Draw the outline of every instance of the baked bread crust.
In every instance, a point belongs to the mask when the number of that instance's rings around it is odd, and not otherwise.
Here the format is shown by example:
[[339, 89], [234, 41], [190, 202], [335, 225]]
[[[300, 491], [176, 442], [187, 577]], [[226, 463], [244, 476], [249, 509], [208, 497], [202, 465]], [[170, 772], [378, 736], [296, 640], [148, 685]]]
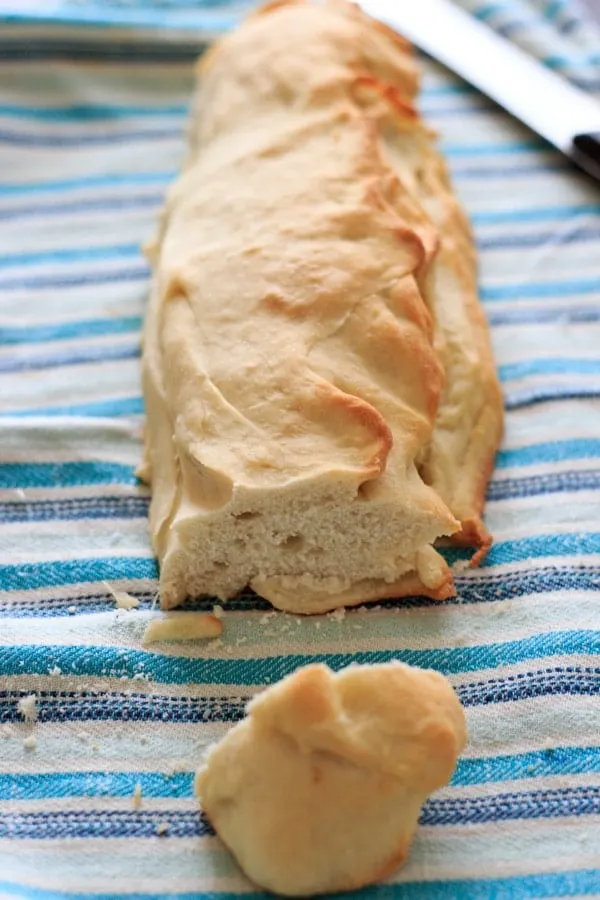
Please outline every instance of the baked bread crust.
[[248, 583], [277, 606], [296, 612], [318, 612], [384, 597], [420, 593], [442, 600], [453, 593], [452, 574], [432, 544], [443, 535], [485, 550], [491, 541], [479, 517], [502, 425], [502, 406], [485, 323], [476, 295], [473, 246], [468, 225], [450, 190], [444, 166], [411, 103], [418, 89], [417, 73], [407, 44], [348, 4], [273, 3], [215, 46], [201, 62], [186, 164], [168, 196], [156, 241], [147, 250], [155, 272], [144, 334], [143, 383], [147, 413], [145, 459], [140, 473], [153, 483], [150, 522], [153, 544], [161, 565], [161, 606], [174, 607], [189, 594], [209, 593], [227, 599]]
[[394, 662], [370, 666], [351, 666], [335, 674], [322, 664], [305, 666], [257, 696], [249, 705], [246, 719], [235, 726], [210, 752], [196, 779], [196, 791], [207, 816], [249, 877], [257, 884], [281, 895], [301, 896], [355, 889], [389, 876], [406, 859], [423, 802], [430, 793], [448, 783], [467, 739], [464, 713], [453, 688], [441, 674]]

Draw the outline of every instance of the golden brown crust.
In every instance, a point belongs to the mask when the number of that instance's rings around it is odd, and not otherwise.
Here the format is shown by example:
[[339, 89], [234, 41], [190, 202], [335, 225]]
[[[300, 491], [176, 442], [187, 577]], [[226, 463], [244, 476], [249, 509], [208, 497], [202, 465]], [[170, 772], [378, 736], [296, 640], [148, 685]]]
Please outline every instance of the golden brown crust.
[[439, 537], [456, 535], [457, 543], [475, 543], [479, 559], [491, 542], [480, 515], [501, 427], [500, 397], [485, 322], [476, 294], [473, 244], [466, 221], [450, 190], [444, 166], [413, 106], [419, 80], [407, 43], [351, 6], [334, 0], [321, 5], [273, 2], [215, 47], [203, 62], [184, 173], [171, 190], [151, 256], [155, 272], [144, 350], [144, 390], [149, 411], [144, 472], [153, 472], [152, 536], [161, 564], [161, 604], [172, 608], [190, 592], [231, 596], [247, 582], [283, 608], [309, 613], [410, 592], [442, 599], [454, 593], [451, 571], [431, 546]]
[[452, 573], [439, 557], [440, 562], [429, 577], [416, 571], [409, 572], [389, 584], [381, 579], [365, 579], [357, 582], [350, 587], [339, 586], [324, 579], [321, 586], [317, 579], [310, 580], [305, 577], [292, 578], [278, 577], [252, 579], [251, 585], [253, 589], [279, 609], [296, 614], [312, 615], [327, 612], [336, 606], [355, 607], [363, 603], [408, 596], [424, 596], [440, 602], [456, 595]]
[[420, 470], [426, 481], [433, 486], [461, 522], [461, 530], [451, 538], [457, 545], [478, 547], [472, 564], [481, 560], [491, 545], [491, 538], [481, 519], [486, 490], [503, 430], [503, 402], [492, 353], [487, 323], [477, 295], [476, 262], [474, 243], [469, 224], [453, 193], [444, 161], [433, 145], [431, 132], [415, 117], [409, 104], [398, 98], [398, 91], [373, 84], [371, 88], [383, 99], [378, 114], [388, 158], [403, 184], [410, 184], [413, 195], [437, 229], [439, 243], [434, 263], [425, 273], [423, 292], [435, 321], [435, 345], [446, 376], [432, 438], [421, 459]]
[[[467, 322], [471, 326], [467, 335], [440, 317], [442, 343], [440, 354], [447, 375], [446, 394], [442, 393], [439, 418], [432, 440], [432, 458], [429, 462], [431, 482], [461, 521], [462, 529], [451, 538], [455, 544], [476, 546], [478, 550], [471, 561], [474, 566], [481, 561], [491, 546], [492, 539], [481, 519], [487, 485], [493, 471], [495, 456], [503, 434], [503, 399], [492, 352], [488, 325], [477, 294], [476, 258], [470, 225], [452, 192], [444, 160], [438, 156], [436, 160], [430, 160], [430, 189], [446, 195], [443, 213], [435, 219], [442, 235], [439, 261], [455, 271], [457, 280], [462, 286], [461, 296]], [[444, 446], [446, 429], [443, 423], [444, 405], [451, 402], [447, 394], [459, 378], [462, 362], [453, 357], [453, 345], [468, 337], [474, 354], [476, 370], [465, 390], [463, 437], [460, 447], [452, 447], [453, 457], [449, 459]], [[451, 483], [440, 474], [447, 467], [454, 469]], [[460, 427], [453, 434], [461, 433]]]

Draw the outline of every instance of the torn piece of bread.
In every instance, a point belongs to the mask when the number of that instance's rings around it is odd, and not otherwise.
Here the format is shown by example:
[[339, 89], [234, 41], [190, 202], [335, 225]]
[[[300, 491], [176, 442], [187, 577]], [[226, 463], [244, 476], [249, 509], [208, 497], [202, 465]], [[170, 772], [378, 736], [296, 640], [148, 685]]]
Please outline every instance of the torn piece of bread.
[[395, 662], [381, 665], [351, 666], [334, 675], [324, 664], [307, 666], [257, 696], [248, 706], [248, 716], [211, 750], [196, 779], [196, 791], [208, 818], [252, 882], [277, 894], [303, 896], [355, 889], [388, 876], [406, 859], [423, 802], [430, 793], [448, 782], [467, 739], [464, 713], [454, 690], [442, 675]]
[[151, 534], [160, 563], [161, 606], [170, 609], [189, 595], [210, 594], [226, 599], [248, 584], [277, 606], [294, 612], [319, 612], [381, 598], [419, 592], [440, 600], [454, 593], [452, 573], [433, 545], [445, 535], [485, 548], [490, 542], [479, 516], [501, 428], [501, 402], [487, 335], [475, 290], [472, 239], [447, 183], [444, 167], [412, 105], [418, 77], [406, 43], [346, 3], [297, 3], [272, 4], [214, 47], [202, 61], [186, 163], [166, 202], [157, 239], [149, 250], [154, 276], [144, 338], [143, 381], [147, 413], [143, 470], [152, 481]]

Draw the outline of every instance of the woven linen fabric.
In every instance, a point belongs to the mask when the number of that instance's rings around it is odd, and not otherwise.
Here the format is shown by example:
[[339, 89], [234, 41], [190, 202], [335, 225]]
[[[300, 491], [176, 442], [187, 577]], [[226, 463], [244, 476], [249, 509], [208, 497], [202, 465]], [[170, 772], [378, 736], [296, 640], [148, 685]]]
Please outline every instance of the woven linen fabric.
[[[480, 256], [481, 295], [490, 323], [507, 409], [506, 433], [489, 490], [486, 517], [496, 543], [482, 567], [458, 575], [458, 599], [440, 605], [415, 598], [342, 615], [304, 619], [274, 613], [250, 593], [227, 605], [222, 646], [181, 644], [157, 653], [140, 645], [156, 592], [156, 569], [147, 534], [148, 493], [135, 479], [143, 411], [139, 377], [139, 333], [149, 281], [139, 245], [151, 234], [163, 193], [180, 165], [195, 56], [216, 33], [231, 27], [250, 4], [185, 0], [45, 0], [1, 0], [0, 37], [0, 897], [38, 900], [184, 897], [217, 900], [253, 890], [200, 814], [192, 792], [193, 773], [206, 747], [241, 717], [247, 697], [308, 661], [324, 660], [334, 667], [396, 658], [447, 673], [466, 708], [471, 739], [451, 784], [426, 803], [409, 861], [387, 883], [358, 892], [366, 900], [475, 900], [600, 896], [600, 189], [571, 169], [563, 158], [481, 95], [431, 61], [425, 60], [421, 112], [440, 133], [455, 185], [474, 225]], [[600, 92], [600, 37], [578, 8], [563, 0], [517, 0], [488, 4], [464, 0], [470, 12], [588, 90]], [[140, 598], [138, 611], [117, 611], [105, 581]], [[25, 723], [17, 702], [35, 693], [38, 721]], [[188, 605], [211, 609], [207, 600]]]

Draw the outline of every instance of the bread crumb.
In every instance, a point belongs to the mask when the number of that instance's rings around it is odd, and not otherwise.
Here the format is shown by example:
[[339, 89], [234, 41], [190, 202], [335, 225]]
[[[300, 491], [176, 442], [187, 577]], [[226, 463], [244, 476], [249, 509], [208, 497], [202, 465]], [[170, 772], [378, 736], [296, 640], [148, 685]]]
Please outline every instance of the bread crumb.
[[140, 782], [137, 782], [135, 785], [132, 797], [132, 803], [134, 810], [140, 810], [142, 803], [142, 787]]
[[144, 734], [140, 739], [140, 744], [144, 745], [147, 744], [148, 740], [148, 739]]
[[329, 614], [328, 615], [328, 619], [335, 622], [339, 624], [344, 620], [346, 615], [346, 611], [345, 607], [339, 607]]
[[30, 724], [36, 721], [37, 717], [37, 695], [34, 693], [19, 700], [18, 705], [18, 709], [25, 721], [25, 722]]
[[48, 675], [56, 677], [62, 675], [62, 670], [57, 666], [52, 667], [54, 668], [49, 669]]
[[80, 732], [77, 732], [76, 736], [79, 740], [83, 742], [88, 742], [90, 735], [83, 731], [78, 731]]
[[23, 746], [25, 750], [32, 751], [36, 749], [37, 745], [37, 740], [33, 735], [29, 735], [23, 739]]
[[72, 605], [67, 608], [67, 612], [70, 614], [73, 614], [77, 612], [77, 607], [74, 605]]
[[212, 613], [214, 617], [218, 619], [222, 619], [224, 614], [224, 610], [222, 606], [218, 605], [214, 605], [216, 606], [213, 606]]
[[6, 724], [0, 727], [0, 739], [7, 739], [13, 737], [14, 733], [10, 725]]
[[259, 618], [259, 623], [263, 625], [268, 623], [271, 618], [276, 615], [275, 611], [270, 611], [261, 616], [260, 620]]
[[452, 564], [451, 568], [452, 572], [459, 573], [463, 572], [469, 569], [470, 565], [469, 560], [459, 559]]
[[155, 832], [157, 836], [163, 836], [168, 834], [169, 825], [165, 822], [161, 822], [156, 824], [155, 828]]
[[211, 649], [219, 649], [223, 647], [223, 642], [221, 638], [216, 638], [209, 643], [208, 647]]
[[166, 776], [170, 778], [177, 774], [179, 774], [190, 771], [193, 768], [190, 763], [187, 759], [180, 759], [174, 761], [168, 765], [165, 772]]
[[139, 601], [137, 598], [126, 592], [115, 589], [107, 582], [101, 582], [115, 600], [117, 609], [130, 610], [135, 609], [139, 607]]
[[144, 646], [151, 643], [161, 641], [186, 641], [218, 637], [222, 634], [223, 627], [220, 620], [209, 614], [189, 612], [181, 612], [177, 613], [168, 613], [163, 617], [154, 619], [148, 623], [141, 642]]

